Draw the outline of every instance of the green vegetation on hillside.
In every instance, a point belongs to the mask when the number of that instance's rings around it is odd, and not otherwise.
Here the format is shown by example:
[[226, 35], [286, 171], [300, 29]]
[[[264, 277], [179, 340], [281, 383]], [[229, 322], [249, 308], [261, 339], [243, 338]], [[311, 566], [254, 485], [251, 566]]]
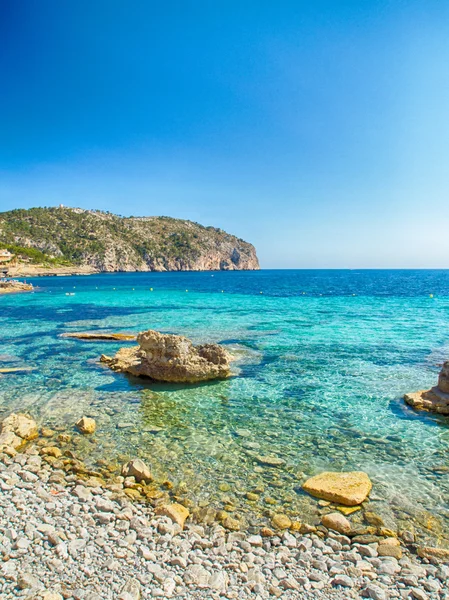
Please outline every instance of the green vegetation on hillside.
[[31, 247], [26, 248], [19, 245], [0, 242], [2, 248], [10, 251], [16, 257], [27, 260], [34, 264], [64, 265], [72, 264], [70, 262], [61, 258], [54, 258], [50, 257], [41, 251]]
[[195, 268], [196, 262], [204, 257], [223, 255], [223, 260], [231, 262], [231, 267], [247, 268], [243, 266], [236, 266], [238, 261], [251, 261], [255, 264], [249, 268], [258, 268], [257, 259], [253, 246], [215, 227], [206, 227], [194, 222], [166, 217], [121, 217], [110, 213], [60, 207], [45, 208], [19, 209], [0, 214], [0, 247], [5, 247], [15, 254], [35, 263], [89, 265], [102, 270], [140, 270], [146, 266], [153, 268], [183, 269]]

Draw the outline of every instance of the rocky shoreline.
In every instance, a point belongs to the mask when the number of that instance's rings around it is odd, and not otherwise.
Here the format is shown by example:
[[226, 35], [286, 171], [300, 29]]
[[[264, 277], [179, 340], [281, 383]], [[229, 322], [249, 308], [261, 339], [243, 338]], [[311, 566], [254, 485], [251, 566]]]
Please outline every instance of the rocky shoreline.
[[79, 265], [75, 266], [57, 266], [53, 265], [49, 266], [43, 265], [37, 265], [29, 263], [21, 263], [8, 266], [8, 276], [13, 277], [36, 277], [59, 276], [90, 275], [101, 272], [101, 271], [92, 267]]
[[21, 292], [34, 291], [34, 285], [30, 284], [16, 280], [7, 279], [9, 280], [0, 280], [0, 294], [17, 293]]
[[[162, 598], [304, 598], [342, 599], [366, 597], [379, 600], [391, 598], [446, 599], [449, 580], [449, 550], [434, 548], [416, 548], [403, 537], [401, 541], [390, 532], [377, 530], [377, 535], [352, 529], [350, 519], [335, 511], [324, 515], [320, 527], [299, 526], [282, 515], [273, 518], [271, 528], [266, 527], [257, 532], [241, 531], [230, 521], [203, 523], [195, 521], [192, 507], [183, 506], [182, 496], [171, 493], [168, 480], [158, 487], [152, 483], [151, 471], [138, 459], [125, 463], [120, 476], [108, 471], [107, 464], [99, 471], [87, 470], [70, 450], [62, 450], [70, 435], [43, 428], [39, 431], [35, 422], [25, 415], [10, 415], [2, 424], [0, 439], [0, 553], [2, 557], [0, 596], [6, 599], [19, 597], [38, 600], [78, 600]], [[363, 477], [355, 477], [349, 493], [369, 493], [370, 485]], [[93, 419], [81, 418], [76, 426], [84, 436], [96, 430]], [[333, 492], [340, 493], [341, 478], [332, 477]], [[322, 494], [322, 479], [311, 483]], [[326, 500], [319, 500], [322, 506], [331, 504]]]

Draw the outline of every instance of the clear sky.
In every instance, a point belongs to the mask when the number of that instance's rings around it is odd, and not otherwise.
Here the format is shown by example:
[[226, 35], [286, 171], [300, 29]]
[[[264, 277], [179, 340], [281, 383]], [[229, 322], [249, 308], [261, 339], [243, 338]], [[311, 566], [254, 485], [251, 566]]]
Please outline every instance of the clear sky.
[[441, 0], [163, 0], [0, 0], [0, 210], [62, 204], [107, 210], [125, 215], [170, 215], [220, 227], [254, 243], [264, 268], [363, 267], [449, 267], [449, 3]]

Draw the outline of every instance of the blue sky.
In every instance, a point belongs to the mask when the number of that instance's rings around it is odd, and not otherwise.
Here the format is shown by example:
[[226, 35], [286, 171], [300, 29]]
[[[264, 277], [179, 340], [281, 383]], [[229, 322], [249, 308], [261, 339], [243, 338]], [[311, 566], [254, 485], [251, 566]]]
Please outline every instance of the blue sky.
[[126, 215], [170, 215], [220, 227], [255, 243], [264, 268], [363, 267], [449, 267], [449, 3], [430, 0], [326, 0], [239, 0], [192, 0], [156, 2], [149, 0], [51, 0], [0, 0], [0, 210], [60, 204], [102, 209]]

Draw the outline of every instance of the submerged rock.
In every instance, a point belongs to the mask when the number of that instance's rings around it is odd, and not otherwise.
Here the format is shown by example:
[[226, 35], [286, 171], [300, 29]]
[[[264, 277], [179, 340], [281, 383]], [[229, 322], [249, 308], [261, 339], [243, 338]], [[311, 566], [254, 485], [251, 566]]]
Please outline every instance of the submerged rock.
[[412, 393], [405, 394], [404, 399], [407, 404], [418, 410], [424, 410], [445, 415], [449, 415], [449, 361], [445, 362], [439, 375], [438, 385], [428, 390], [423, 390]]
[[283, 514], [275, 514], [272, 518], [271, 522], [272, 526], [276, 529], [282, 530], [290, 528], [292, 524], [291, 520], [287, 515]]
[[258, 462], [263, 465], [268, 466], [274, 467], [281, 466], [285, 464], [285, 460], [275, 456], [262, 456], [260, 455], [256, 457], [257, 462]]
[[83, 416], [82, 418], [77, 421], [76, 425], [80, 432], [84, 434], [92, 434], [95, 432], [96, 428], [96, 423], [94, 419], [92, 418], [87, 417]]
[[27, 366], [22, 366], [24, 367], [16, 367], [0, 368], [0, 374], [6, 374], [23, 373], [33, 371], [35, 370], [35, 368]]
[[324, 472], [307, 480], [302, 486], [304, 490], [313, 496], [348, 506], [356, 506], [362, 503], [368, 496], [372, 488], [372, 484], [367, 474], [363, 472]]
[[66, 338], [72, 338], [84, 340], [89, 341], [95, 341], [97, 340], [102, 341], [106, 340], [119, 341], [132, 341], [136, 340], [136, 335], [133, 334], [117, 333], [91, 332], [76, 332], [72, 333], [64, 333], [59, 337]]
[[139, 333], [137, 340], [140, 346], [131, 348], [122, 348], [112, 359], [103, 355], [100, 361], [107, 364], [113, 370], [118, 372], [129, 373], [136, 376], [145, 376], [157, 381], [192, 383], [227, 377], [230, 373], [230, 364], [232, 357], [223, 347], [217, 344], [208, 344], [195, 347], [190, 340], [183, 336], [168, 334], [162, 334], [152, 330]]

